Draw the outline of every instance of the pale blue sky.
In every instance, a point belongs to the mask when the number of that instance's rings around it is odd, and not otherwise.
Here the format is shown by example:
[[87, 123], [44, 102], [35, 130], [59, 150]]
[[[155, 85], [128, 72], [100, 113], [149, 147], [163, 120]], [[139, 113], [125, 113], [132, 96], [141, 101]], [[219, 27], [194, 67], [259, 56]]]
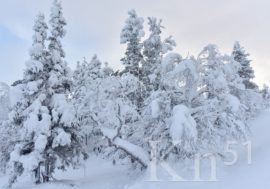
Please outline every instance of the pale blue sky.
[[[235, 40], [239, 40], [246, 48], [251, 55], [252, 65], [255, 69], [256, 75], [256, 81], [260, 84], [266, 83], [270, 85], [270, 76], [269, 72], [270, 68], [270, 1], [266, 0], [246, 1], [248, 0], [62, 0], [65, 17], [68, 23], [67, 30], [67, 34], [63, 42], [67, 56], [67, 60], [72, 69], [76, 64], [77, 60], [81, 60], [85, 56], [89, 59], [96, 52], [102, 61], [107, 61], [115, 68], [119, 68], [121, 64], [119, 60], [123, 55], [124, 48], [120, 43], [119, 35], [122, 27], [127, 16], [127, 11], [132, 8], [136, 9], [137, 13], [142, 17], [153, 16], [163, 19], [163, 24], [166, 28], [164, 32], [165, 35], [173, 35], [178, 45], [175, 51], [179, 52], [183, 56], [190, 54], [197, 55], [203, 47], [209, 43], [214, 43], [218, 45], [222, 53], [230, 53], [233, 44]], [[44, 12], [48, 21], [51, 0], [0, 0], [0, 80], [10, 84], [15, 80], [21, 78], [23, 71], [25, 62], [28, 58], [28, 50], [31, 44], [32, 28], [34, 17], [40, 11]]]

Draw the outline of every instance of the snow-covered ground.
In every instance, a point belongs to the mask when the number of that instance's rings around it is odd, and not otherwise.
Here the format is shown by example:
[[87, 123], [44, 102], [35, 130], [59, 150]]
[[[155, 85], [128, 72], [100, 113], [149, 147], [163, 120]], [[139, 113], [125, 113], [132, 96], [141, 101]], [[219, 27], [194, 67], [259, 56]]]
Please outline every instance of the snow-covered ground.
[[[217, 176], [218, 181], [214, 182], [205, 181], [199, 182], [178, 182], [166, 181], [154, 182], [144, 181], [148, 179], [142, 176], [136, 179], [132, 176], [128, 175], [127, 167], [120, 165], [115, 166], [110, 162], [92, 157], [89, 159], [84, 168], [73, 171], [71, 170], [64, 173], [60, 172], [54, 176], [62, 180], [58, 182], [54, 182], [37, 186], [35, 186], [25, 183], [20, 183], [13, 188], [20, 189], [69, 189], [71, 188], [78, 189], [154, 189], [164, 188], [171, 189], [177, 189], [182, 188], [189, 189], [198, 188], [217, 189], [215, 188], [224, 189], [241, 189], [239, 188], [252, 189], [256, 188], [265, 189], [270, 188], [270, 176], [269, 172], [270, 168], [270, 164], [268, 161], [270, 157], [270, 125], [269, 127], [270, 119], [270, 109], [260, 114], [257, 119], [253, 120], [252, 127], [253, 134], [251, 142], [252, 146], [252, 162], [249, 166], [247, 162], [247, 151], [243, 146], [239, 152], [239, 160], [235, 165], [229, 166], [225, 166], [218, 163]], [[0, 179], [0, 188], [2, 189], [7, 178], [2, 176]], [[203, 168], [201, 172], [206, 172]]]

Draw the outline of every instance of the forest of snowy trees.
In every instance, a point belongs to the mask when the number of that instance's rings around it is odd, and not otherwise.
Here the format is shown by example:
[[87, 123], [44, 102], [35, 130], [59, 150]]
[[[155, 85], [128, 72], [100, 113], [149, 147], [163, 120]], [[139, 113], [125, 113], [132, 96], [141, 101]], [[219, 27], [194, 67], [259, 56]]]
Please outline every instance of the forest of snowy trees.
[[238, 41], [232, 47], [232, 53], [228, 55], [220, 53], [216, 45], [210, 44], [203, 48], [198, 56], [183, 57], [173, 50], [176, 44], [171, 35], [164, 39], [162, 33], [164, 29], [161, 20], [154, 17], [147, 18], [148, 36], [145, 35], [144, 18], [138, 16], [134, 9], [129, 12], [120, 35], [120, 43], [127, 47], [120, 62], [124, 65], [124, 70], [113, 70], [108, 63], [101, 62], [96, 54], [91, 60], [84, 59], [78, 63], [75, 70], [70, 69], [65, 58], [65, 51], [61, 42], [66, 32], [65, 28], [66, 22], [63, 13], [61, 4], [55, 0], [52, 7], [48, 24], [43, 13], [37, 16], [34, 23], [32, 43], [23, 76], [10, 87], [0, 83], [0, 152], [1, 172], [10, 175], [9, 183], [10, 187], [22, 177], [30, 177], [36, 184], [50, 181], [55, 179], [53, 175], [56, 169], [64, 170], [68, 167], [78, 168], [90, 156], [99, 156], [117, 163], [125, 162], [138, 171], [146, 171], [151, 161], [151, 142], [156, 141], [156, 158], [160, 161], [167, 160], [180, 162], [187, 158], [193, 158], [195, 154], [209, 152], [216, 154], [222, 159], [224, 145], [228, 140], [245, 141], [250, 135], [249, 123], [259, 111], [269, 106], [270, 99], [268, 87], [259, 88], [253, 80], [255, 76], [248, 54]]

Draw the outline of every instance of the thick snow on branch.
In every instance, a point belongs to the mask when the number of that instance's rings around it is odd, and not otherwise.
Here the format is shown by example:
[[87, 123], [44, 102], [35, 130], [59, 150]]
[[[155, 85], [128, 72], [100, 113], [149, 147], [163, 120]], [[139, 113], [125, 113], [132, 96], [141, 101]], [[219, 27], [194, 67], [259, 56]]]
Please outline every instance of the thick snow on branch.
[[127, 141], [128, 140], [124, 140], [118, 137], [116, 139], [115, 137], [114, 144], [123, 149], [124, 149], [130, 153], [134, 156], [138, 158], [146, 165], [148, 164], [149, 160], [149, 159], [148, 155], [144, 149]]
[[130, 155], [145, 167], [147, 167], [149, 161], [149, 157], [146, 151], [142, 148], [129, 142], [126, 140], [120, 138], [116, 135], [118, 134], [116, 130], [112, 129], [105, 128], [101, 128], [101, 131], [104, 136], [108, 139], [110, 143], [117, 148], [124, 150], [124, 151]]
[[234, 113], [238, 112], [240, 108], [241, 104], [238, 98], [230, 94], [229, 93], [226, 97], [227, 103], [230, 110]]
[[197, 136], [196, 123], [195, 121], [190, 114], [189, 110], [186, 106], [182, 105], [178, 105], [174, 107], [173, 112], [172, 123], [170, 129], [170, 134], [173, 140], [173, 142], [177, 142], [185, 139], [192, 140], [197, 140]]

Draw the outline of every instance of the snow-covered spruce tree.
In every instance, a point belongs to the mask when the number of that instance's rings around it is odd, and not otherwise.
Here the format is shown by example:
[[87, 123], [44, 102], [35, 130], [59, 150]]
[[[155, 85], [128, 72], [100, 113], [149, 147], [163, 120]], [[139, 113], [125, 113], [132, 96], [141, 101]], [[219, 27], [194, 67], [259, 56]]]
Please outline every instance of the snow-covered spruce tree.
[[113, 75], [114, 74], [114, 70], [109, 66], [108, 62], [104, 62], [104, 67], [102, 69], [102, 75], [103, 77], [107, 77]]
[[249, 54], [245, 52], [244, 48], [242, 47], [238, 41], [236, 41], [233, 47], [232, 56], [235, 61], [239, 62], [241, 66], [238, 73], [243, 80], [243, 82], [246, 88], [249, 89], [257, 89], [258, 87], [255, 83], [251, 81], [255, 76], [254, 73], [254, 71], [250, 64], [251, 60], [248, 59], [249, 55]]
[[199, 91], [198, 101], [202, 103], [195, 107], [194, 117], [197, 123], [199, 144], [201, 150], [212, 150], [210, 151], [220, 153], [223, 149], [219, 148], [228, 140], [239, 140], [244, 139], [247, 135], [247, 127], [243, 121], [241, 104], [238, 98], [230, 93], [228, 82], [226, 78], [225, 66], [223, 56], [219, 52], [215, 45], [207, 45], [199, 55], [198, 60], [200, 68], [200, 73], [201, 77], [199, 85]]
[[199, 141], [201, 138], [201, 149], [208, 150], [209, 149], [214, 152], [220, 145], [218, 137], [218, 123], [219, 116], [222, 112], [220, 102], [224, 100], [224, 96], [228, 93], [228, 89], [224, 74], [222, 70], [223, 63], [222, 58], [215, 45], [207, 45], [199, 55], [198, 61], [201, 77], [199, 85], [200, 90], [199, 91], [200, 95], [198, 98], [201, 103], [195, 112], [194, 117], [198, 125]]
[[45, 151], [45, 176], [44, 180], [45, 182], [52, 178], [52, 174], [56, 168], [64, 169], [68, 166], [76, 166], [80, 159], [83, 153], [80, 142], [78, 132], [78, 125], [74, 124], [74, 110], [70, 101], [68, 98], [69, 92], [71, 88], [71, 73], [64, 58], [65, 58], [65, 53], [62, 47], [61, 40], [65, 35], [66, 32], [64, 28], [66, 22], [63, 16], [62, 7], [60, 3], [56, 0], [55, 0], [52, 7], [50, 16], [51, 34], [49, 38], [48, 55], [46, 58], [46, 63], [48, 74], [48, 79], [46, 82], [45, 86], [47, 90], [47, 103], [51, 118], [50, 132], [51, 134], [48, 138], [47, 145]]
[[196, 149], [197, 133], [195, 120], [192, 118], [190, 110], [188, 107], [182, 104], [174, 105], [173, 107], [171, 97], [169, 92], [161, 90], [156, 90], [148, 99], [149, 101], [148, 106], [146, 106], [143, 112], [143, 121], [141, 121], [141, 127], [137, 129], [139, 130], [137, 134], [136, 132], [133, 137], [137, 137], [137, 141], [141, 141], [141, 145], [148, 154], [152, 153], [153, 147], [150, 142], [156, 143], [156, 157], [158, 161], [162, 161], [168, 159], [168, 158], [179, 159], [190, 157], [195, 153]]
[[[44, 90], [42, 90], [46, 76], [43, 71], [44, 67], [46, 50], [45, 47], [45, 42], [47, 35], [47, 26], [44, 19], [44, 15], [39, 14], [36, 20], [33, 28], [35, 33], [33, 36], [33, 43], [29, 52], [30, 54], [30, 60], [26, 62], [26, 67], [23, 78], [19, 84], [13, 87], [18, 91], [17, 95], [20, 96], [13, 106], [9, 118], [8, 125], [10, 130], [15, 129], [20, 131], [15, 136], [11, 136], [17, 141], [13, 141], [16, 145], [13, 152], [10, 155], [10, 163], [12, 167], [12, 171], [10, 181], [10, 185], [16, 181], [17, 177], [26, 172], [36, 172], [39, 166], [39, 160], [42, 159], [43, 153], [41, 144], [39, 144], [40, 140], [44, 138], [43, 131], [46, 130], [48, 118], [48, 109], [41, 104], [44, 99]], [[37, 181], [40, 179], [36, 177]]]
[[[142, 66], [142, 78], [146, 90], [143, 96], [144, 98], [144, 102], [142, 110], [142, 118], [137, 127], [137, 132], [133, 134], [131, 139], [134, 141], [140, 141], [139, 145], [141, 145], [150, 155], [151, 149], [150, 141], [154, 141], [158, 142], [157, 149], [159, 155], [157, 158], [163, 159], [170, 153], [168, 150], [173, 144], [168, 125], [170, 125], [171, 118], [173, 114], [173, 107], [178, 104], [175, 97], [180, 95], [173, 89], [164, 87], [161, 82], [167, 80], [167, 71], [162, 71], [162, 62], [166, 53], [171, 50], [176, 44], [170, 37], [162, 41], [161, 36], [162, 28], [160, 19], [159, 21], [155, 18], [148, 18], [149, 21], [150, 33], [149, 37], [145, 40], [143, 50], [144, 60]], [[181, 61], [181, 56], [172, 52], [170, 58], [167, 57], [168, 63], [177, 64]], [[176, 66], [171, 65], [173, 69]], [[132, 138], [137, 138], [136, 140]]]
[[8, 118], [8, 114], [10, 106], [10, 101], [9, 97], [10, 89], [8, 85], [2, 82], [0, 82], [0, 124], [1, 122], [1, 121], [6, 120]]
[[[230, 91], [230, 93], [237, 97], [238, 98], [245, 109], [244, 117], [246, 117], [242, 119], [247, 121], [246, 122], [256, 116], [259, 111], [263, 108], [263, 97], [262, 97], [258, 88], [257, 84], [253, 82], [249, 79], [247, 82], [247, 78], [243, 77], [240, 73], [242, 73], [244, 69], [247, 69], [243, 65], [240, 60], [242, 56], [242, 61], [245, 62], [244, 59], [247, 59], [248, 54], [245, 54], [244, 50], [240, 46], [238, 42], [236, 42], [234, 50], [235, 49], [241, 49], [237, 51], [236, 51], [230, 56], [226, 56], [224, 61], [228, 63], [225, 66], [227, 73], [228, 74], [226, 74]], [[254, 72], [250, 66], [248, 66], [250, 70], [251, 71], [246, 71], [252, 75], [252, 79], [254, 76]], [[238, 59], [234, 58], [238, 56]], [[245, 61], [249, 62], [251, 61], [247, 60]]]
[[262, 90], [261, 91], [262, 97], [264, 101], [264, 108], [268, 108], [270, 105], [270, 94], [269, 87], [268, 86], [264, 84]]
[[[249, 110], [252, 112], [256, 112], [255, 107], [251, 108], [248, 107], [254, 106], [250, 103], [256, 99], [256, 100], [259, 105], [262, 101], [262, 99], [260, 95], [257, 91], [258, 90], [253, 90], [245, 89], [245, 86], [243, 82], [243, 79], [237, 74], [241, 66], [239, 62], [236, 62], [232, 56], [224, 55], [223, 58], [223, 62], [224, 64], [223, 69], [226, 79], [229, 90], [229, 94], [228, 94], [226, 99], [227, 101], [227, 108], [228, 106], [227, 112], [233, 114], [234, 118], [241, 126], [242, 123], [242, 129], [239, 129], [236, 131], [234, 136], [236, 140], [241, 139], [248, 137], [249, 133], [249, 122], [252, 117], [250, 116], [252, 115], [247, 112]], [[251, 102], [246, 100], [248, 96], [253, 96], [254, 98]], [[232, 126], [235, 123], [231, 123]]]
[[135, 10], [131, 10], [128, 12], [129, 16], [125, 21], [125, 25], [123, 28], [121, 32], [120, 39], [121, 44], [127, 44], [127, 49], [125, 53], [125, 57], [121, 59], [122, 62], [124, 66], [124, 70], [123, 70], [122, 74], [125, 73], [131, 74], [135, 76], [135, 80], [137, 77], [139, 81], [138, 83], [139, 87], [135, 87], [139, 89], [138, 90], [128, 96], [133, 100], [131, 101], [137, 106], [138, 112], [142, 104], [143, 98], [142, 90], [143, 92], [144, 88], [142, 82], [141, 84], [142, 77], [141, 79], [140, 67], [142, 63], [143, 59], [143, 56], [141, 52], [142, 50], [142, 46], [141, 39], [144, 35], [143, 26], [143, 22], [144, 22], [143, 18], [137, 16], [137, 14]]
[[193, 101], [197, 94], [197, 85], [198, 75], [197, 71], [196, 62], [191, 58], [182, 60], [180, 56], [174, 53], [170, 53], [163, 59], [162, 64], [162, 80], [161, 85], [163, 90], [167, 91], [171, 99], [172, 112], [170, 119], [169, 128], [171, 140], [174, 145], [175, 145], [170, 154], [177, 158], [182, 158], [191, 157], [196, 152], [197, 132], [196, 123], [192, 115], [194, 101]]
[[228, 85], [229, 90], [231, 95], [235, 96], [240, 102], [240, 107], [239, 111], [241, 112], [241, 119], [243, 123], [247, 124], [249, 119], [251, 119], [251, 114], [253, 114], [248, 112], [256, 112], [255, 107], [252, 102], [253, 100], [249, 101], [250, 98], [248, 98], [254, 94], [254, 99], [255, 101], [255, 98], [258, 103], [262, 100], [259, 99], [258, 101], [257, 97], [261, 98], [260, 95], [258, 96], [257, 92], [253, 90], [247, 89], [246, 89], [242, 79], [238, 73], [241, 68], [241, 64], [239, 62], [235, 61], [233, 57], [232, 56], [224, 55], [223, 57], [224, 67], [224, 71]]
[[5, 172], [6, 167], [9, 156], [10, 149], [12, 145], [10, 145], [10, 135], [9, 128], [7, 124], [8, 115], [10, 110], [10, 87], [6, 84], [2, 82], [0, 82], [0, 172], [3, 173]]
[[67, 98], [67, 94], [70, 87], [68, 68], [64, 60], [64, 52], [61, 46], [60, 40], [65, 34], [63, 27], [65, 23], [62, 13], [61, 5], [55, 0], [52, 9], [51, 18], [50, 22], [52, 26], [51, 35], [49, 39], [49, 52], [45, 51], [44, 44], [46, 36], [44, 31], [45, 27], [39, 27], [39, 23], [34, 26], [40, 29], [35, 33], [34, 38], [33, 50], [30, 51], [31, 59], [27, 65], [22, 84], [23, 92], [22, 98], [24, 103], [23, 111], [19, 112], [19, 116], [20, 120], [17, 124], [20, 131], [20, 139], [17, 143], [11, 155], [10, 161], [13, 166], [13, 174], [10, 180], [10, 184], [16, 181], [17, 177], [22, 174], [35, 176], [35, 183], [46, 182], [53, 178], [52, 174], [56, 168], [64, 169], [68, 166], [75, 166], [81, 156], [81, 149], [78, 137], [77, 128], [73, 123], [74, 113], [73, 109]]
[[48, 69], [49, 75], [49, 83], [50, 87], [53, 91], [52, 92], [60, 93], [64, 93], [70, 86], [70, 80], [69, 76], [70, 71], [67, 66], [67, 64], [64, 59], [65, 55], [65, 53], [62, 47], [61, 40], [65, 35], [66, 31], [65, 31], [64, 27], [66, 24], [66, 22], [63, 16], [61, 4], [56, 0], [54, 0], [54, 1], [53, 5], [51, 9], [50, 20], [51, 30], [51, 34], [48, 39], [49, 43], [48, 50], [47, 62], [46, 67]]
[[[101, 68], [101, 63], [98, 59], [96, 55], [94, 55], [90, 63], [86, 61], [85, 57], [82, 63], [78, 62], [77, 65], [76, 69], [73, 74], [73, 81], [72, 96], [76, 101], [79, 100], [78, 103], [81, 103], [81, 100], [78, 99], [83, 99], [86, 94], [88, 89], [90, 90], [94, 90], [96, 86], [94, 82], [102, 77]], [[91, 89], [87, 88], [90, 87]]]
[[93, 134], [93, 125], [95, 124], [91, 118], [96, 115], [98, 111], [97, 106], [99, 102], [99, 86], [101, 82], [103, 77], [103, 73], [101, 67], [101, 63], [98, 59], [96, 55], [94, 55], [90, 63], [85, 60], [81, 64], [79, 63], [73, 75], [73, 83], [72, 94], [73, 102], [76, 112], [76, 121], [78, 125], [80, 125], [82, 135], [85, 137], [83, 139], [87, 149], [95, 146], [95, 137], [91, 134]]
[[240, 96], [239, 93], [243, 93], [245, 89], [245, 84], [244, 86], [243, 80], [238, 73], [241, 68], [241, 64], [239, 62], [235, 61], [233, 57], [228, 55], [224, 55], [223, 58], [224, 67], [224, 71], [230, 92], [231, 93], [236, 96], [238, 97]]
[[161, 37], [162, 29], [164, 28], [161, 24], [162, 19], [158, 21], [157, 19], [153, 17], [149, 17], [148, 20], [148, 24], [150, 28], [150, 34], [148, 38], [143, 42], [143, 50], [144, 60], [142, 63], [142, 77], [148, 93], [152, 90], [156, 90], [159, 88], [159, 84], [161, 76], [161, 64], [164, 54], [165, 54], [169, 51], [171, 51], [176, 44], [174, 40], [173, 41], [171, 36], [162, 41]]
[[16, 130], [13, 128], [11, 128], [8, 121], [4, 121], [0, 123], [0, 173], [6, 174], [8, 170], [7, 167], [9, 160], [10, 156], [9, 155], [11, 151], [12, 151], [14, 146], [14, 142], [16, 139], [16, 134], [15, 136]]
[[25, 108], [27, 103], [27, 99], [21, 99], [23, 86], [21, 85], [13, 85], [13, 86], [10, 91], [9, 95], [10, 101], [10, 111], [8, 115], [8, 119], [2, 122], [0, 126], [1, 126], [0, 136], [1, 144], [0, 150], [1, 166], [1, 172], [5, 172], [9, 169], [6, 169], [8, 163], [10, 158], [10, 153], [12, 152], [14, 145], [19, 138], [16, 126], [20, 125], [22, 120], [22, 112], [24, 108]]
[[187, 97], [183, 94], [189, 93], [191, 97], [191, 90], [188, 90], [191, 80], [195, 80], [196, 71], [191, 61], [185, 60], [183, 62], [180, 55], [176, 53], [170, 53], [162, 59], [160, 74], [161, 72], [160, 86], [158, 90], [152, 91], [149, 97], [144, 102], [144, 107], [142, 113], [142, 118], [137, 127], [136, 130], [130, 138], [130, 140], [137, 141], [149, 155], [152, 149], [151, 142], [156, 143], [156, 159], [162, 161], [167, 158], [180, 159], [190, 157], [195, 153], [196, 149], [197, 134], [196, 127], [196, 123], [191, 116], [188, 100], [184, 99]]
[[11, 170], [8, 166], [10, 158], [10, 154], [13, 150], [14, 146], [20, 139], [18, 129], [21, 128], [24, 117], [23, 111], [25, 110], [29, 102], [29, 99], [23, 97], [23, 92], [24, 92], [26, 88], [24, 84], [22, 84], [22, 80], [19, 82], [15, 82], [19, 84], [16, 85], [14, 84], [11, 89], [9, 94], [10, 102], [10, 110], [11, 110], [8, 115], [8, 119], [2, 122], [1, 126], [0, 137], [1, 143], [0, 149], [1, 167], [1, 171], [5, 173], [7, 173]]
[[130, 10], [128, 13], [129, 17], [126, 19], [124, 28], [122, 29], [120, 39], [121, 44], [127, 44], [127, 49], [125, 53], [125, 57], [121, 59], [122, 62], [125, 67], [123, 72], [125, 73], [128, 72], [136, 76], [139, 76], [139, 67], [142, 62], [143, 58], [142, 54], [141, 53], [142, 48], [141, 39], [144, 35], [143, 26], [143, 22], [144, 22], [143, 18], [137, 16], [137, 14], [135, 10]]

